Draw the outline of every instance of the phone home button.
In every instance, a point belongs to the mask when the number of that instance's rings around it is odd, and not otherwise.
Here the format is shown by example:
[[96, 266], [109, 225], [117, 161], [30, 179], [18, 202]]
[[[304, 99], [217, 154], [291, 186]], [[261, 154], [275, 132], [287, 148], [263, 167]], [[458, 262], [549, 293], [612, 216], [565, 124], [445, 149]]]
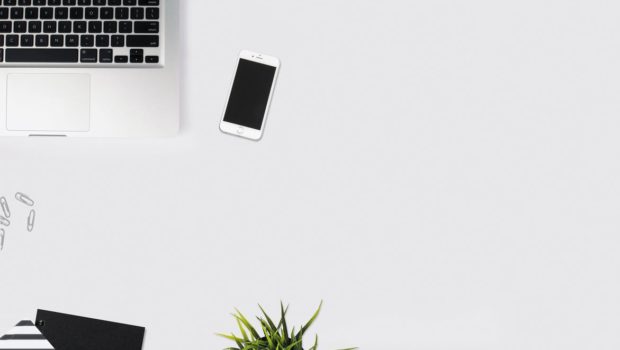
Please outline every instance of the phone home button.
[[240, 127], [237, 129], [237, 133], [240, 135], [244, 134], [245, 130], [245, 128], [244, 127]]

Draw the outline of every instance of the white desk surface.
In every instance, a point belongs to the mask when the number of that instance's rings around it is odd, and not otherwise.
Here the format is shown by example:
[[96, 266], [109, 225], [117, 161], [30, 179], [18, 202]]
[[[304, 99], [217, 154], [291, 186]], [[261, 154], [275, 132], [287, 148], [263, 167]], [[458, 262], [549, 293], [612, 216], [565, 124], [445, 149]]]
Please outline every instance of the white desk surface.
[[[37, 307], [147, 326], [145, 350], [193, 349], [218, 350], [230, 344], [213, 333], [235, 329], [230, 313], [234, 306], [254, 315], [258, 301], [275, 313], [280, 299], [291, 303], [293, 322], [302, 323], [322, 298], [327, 304], [314, 330], [320, 334], [323, 350], [355, 345], [368, 349], [580, 349], [612, 350], [620, 348], [620, 281], [618, 277], [620, 233], [620, 64], [618, 3], [613, 1], [344, 1], [324, 0], [210, 1], [182, 1], [183, 32], [182, 132], [177, 138], [157, 140], [0, 139], [0, 194], [24, 191], [37, 200], [38, 222], [34, 234], [12, 228], [0, 258], [0, 328], [7, 329], [21, 317], [34, 317]], [[281, 57], [283, 64], [265, 138], [257, 144], [221, 134], [218, 126], [238, 51], [245, 47]]]

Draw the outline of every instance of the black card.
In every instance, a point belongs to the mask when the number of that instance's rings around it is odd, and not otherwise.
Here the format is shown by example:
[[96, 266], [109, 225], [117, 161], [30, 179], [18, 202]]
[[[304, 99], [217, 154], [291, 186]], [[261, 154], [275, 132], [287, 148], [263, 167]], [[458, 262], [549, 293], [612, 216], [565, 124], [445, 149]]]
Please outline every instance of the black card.
[[145, 331], [145, 328], [100, 320], [64, 314], [42, 310], [38, 310], [35, 324], [56, 350], [141, 350]]

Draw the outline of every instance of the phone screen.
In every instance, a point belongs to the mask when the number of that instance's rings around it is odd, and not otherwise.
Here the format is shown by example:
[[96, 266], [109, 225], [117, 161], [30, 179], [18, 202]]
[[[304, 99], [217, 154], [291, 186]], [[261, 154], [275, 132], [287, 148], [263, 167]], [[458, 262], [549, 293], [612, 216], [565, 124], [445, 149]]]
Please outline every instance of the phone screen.
[[254, 129], [260, 130], [262, 126], [269, 99], [270, 92], [274, 81], [276, 71], [275, 67], [243, 59], [240, 59], [227, 107], [224, 117], [224, 121]]

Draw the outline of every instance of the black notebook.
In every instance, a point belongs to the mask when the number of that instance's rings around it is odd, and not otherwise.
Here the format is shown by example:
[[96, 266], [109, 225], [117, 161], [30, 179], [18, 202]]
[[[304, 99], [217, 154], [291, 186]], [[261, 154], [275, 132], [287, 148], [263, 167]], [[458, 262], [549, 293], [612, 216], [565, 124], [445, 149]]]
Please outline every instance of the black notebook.
[[38, 310], [35, 324], [40, 331], [56, 350], [141, 350], [145, 331], [145, 328], [141, 327], [77, 316], [53, 312], [42, 310]]

